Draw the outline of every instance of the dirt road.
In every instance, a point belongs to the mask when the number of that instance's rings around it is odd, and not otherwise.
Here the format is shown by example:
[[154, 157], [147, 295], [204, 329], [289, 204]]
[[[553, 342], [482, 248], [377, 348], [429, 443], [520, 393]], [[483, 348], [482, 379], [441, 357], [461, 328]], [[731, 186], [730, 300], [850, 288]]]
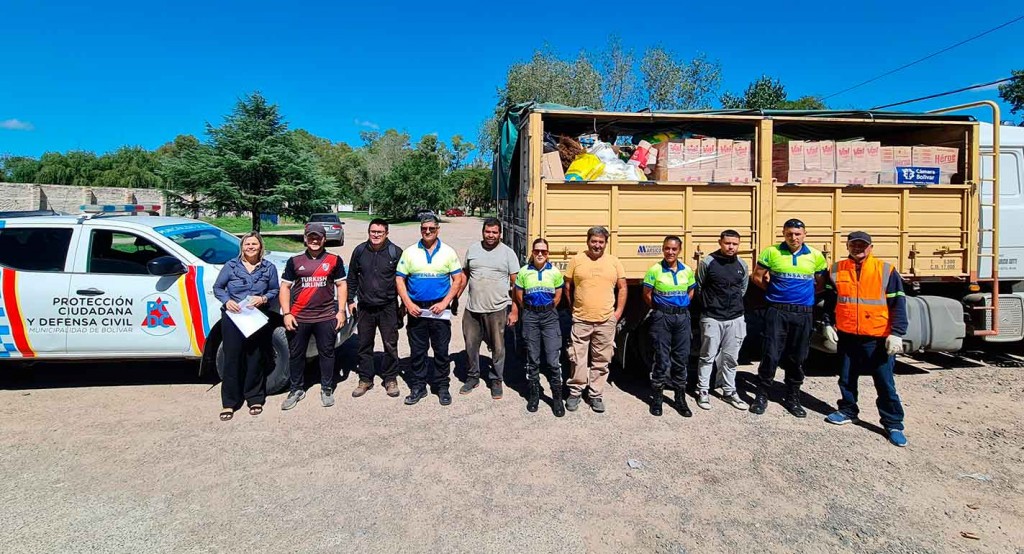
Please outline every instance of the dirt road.
[[[1023, 370], [970, 364], [929, 373], [904, 369], [896, 379], [907, 410], [908, 448], [891, 447], [877, 429], [873, 388], [863, 380], [861, 405], [866, 424], [838, 428], [822, 422], [839, 394], [830, 367], [813, 367], [806, 387], [809, 418], [797, 421], [774, 402], [761, 418], [717, 402], [686, 420], [667, 408], [664, 418], [649, 417], [638, 386], [623, 380], [606, 394], [607, 414], [584, 409], [557, 420], [545, 404], [537, 414], [527, 414], [524, 399], [510, 390], [502, 401], [492, 401], [482, 388], [441, 408], [434, 395], [412, 408], [386, 396], [379, 385], [361, 399], [350, 398], [354, 374], [341, 384], [336, 407], [320, 408], [316, 391], [290, 413], [278, 410], [282, 397], [271, 398], [266, 413], [254, 418], [241, 411], [231, 423], [218, 422], [219, 388], [196, 380], [191, 364], [169, 363], [38, 365], [28, 377], [0, 376], [0, 552], [150, 551], [199, 552], [283, 551], [288, 552], [564, 552], [715, 552], [738, 551], [807, 552], [1024, 552], [1024, 399]], [[461, 251], [479, 237], [479, 221], [462, 218], [443, 225], [441, 237]], [[419, 232], [414, 225], [392, 228], [397, 243], [411, 244]], [[344, 255], [365, 235], [365, 225], [352, 222]], [[456, 320], [452, 353], [462, 353], [461, 327]], [[743, 366], [740, 382], [749, 383], [755, 368]], [[409, 355], [403, 334], [400, 352]]]

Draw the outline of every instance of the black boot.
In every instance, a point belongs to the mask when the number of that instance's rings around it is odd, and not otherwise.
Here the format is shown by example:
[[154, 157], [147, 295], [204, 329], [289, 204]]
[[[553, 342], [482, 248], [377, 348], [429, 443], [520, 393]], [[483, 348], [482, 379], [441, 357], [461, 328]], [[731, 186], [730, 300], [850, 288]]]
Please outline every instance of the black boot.
[[749, 409], [750, 412], [759, 415], [764, 414], [767, 407], [768, 399], [767, 389], [763, 386], [758, 385], [755, 398]]
[[692, 417], [693, 414], [686, 402], [686, 393], [684, 388], [679, 388], [675, 390], [675, 401], [677, 409], [682, 416], [687, 418]]
[[663, 412], [663, 401], [664, 399], [662, 387], [652, 387], [652, 395], [650, 405], [650, 413], [654, 416], [662, 416]]
[[563, 390], [560, 379], [549, 382], [552, 396], [552, 408], [553, 414], [557, 417], [564, 417], [566, 412], [565, 405], [563, 401]]
[[800, 386], [791, 386], [788, 387], [787, 394], [783, 401], [783, 406], [794, 416], [798, 418], [806, 418], [807, 414], [805, 410], [801, 405]]
[[539, 381], [531, 380], [528, 386], [528, 395], [527, 410], [532, 413], [538, 411], [540, 398], [540, 385]]

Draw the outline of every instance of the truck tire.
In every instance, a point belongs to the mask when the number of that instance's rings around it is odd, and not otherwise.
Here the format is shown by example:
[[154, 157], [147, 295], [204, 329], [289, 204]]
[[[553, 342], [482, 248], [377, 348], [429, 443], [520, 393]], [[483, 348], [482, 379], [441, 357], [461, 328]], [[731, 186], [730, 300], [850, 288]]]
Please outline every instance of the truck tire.
[[[266, 377], [266, 390], [269, 395], [281, 393], [288, 389], [290, 376], [289, 363], [289, 347], [285, 329], [277, 326], [273, 331], [271, 343], [272, 358], [268, 364], [271, 368]], [[217, 351], [216, 365], [218, 377], [222, 379], [223, 357], [223, 346], [220, 342]]]

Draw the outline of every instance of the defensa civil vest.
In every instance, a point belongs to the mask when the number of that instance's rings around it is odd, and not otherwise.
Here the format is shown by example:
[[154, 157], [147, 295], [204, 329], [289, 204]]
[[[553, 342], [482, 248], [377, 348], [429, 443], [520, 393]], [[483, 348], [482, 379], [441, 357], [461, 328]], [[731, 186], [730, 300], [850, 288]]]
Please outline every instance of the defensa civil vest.
[[862, 262], [858, 276], [857, 264], [852, 260], [845, 259], [834, 264], [831, 271], [831, 278], [838, 296], [835, 313], [836, 328], [844, 333], [874, 337], [887, 337], [891, 331], [887, 301], [886, 288], [893, 269], [891, 265], [870, 255]]

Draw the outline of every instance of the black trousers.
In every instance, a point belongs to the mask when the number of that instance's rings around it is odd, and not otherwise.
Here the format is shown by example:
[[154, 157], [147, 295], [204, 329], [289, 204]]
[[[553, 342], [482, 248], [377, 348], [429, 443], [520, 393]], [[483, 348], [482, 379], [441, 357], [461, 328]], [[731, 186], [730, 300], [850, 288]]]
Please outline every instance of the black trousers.
[[397, 378], [398, 370], [397, 364], [398, 358], [398, 315], [396, 302], [391, 302], [382, 306], [358, 306], [357, 318], [358, 348], [359, 362], [357, 372], [361, 381], [372, 381], [375, 373], [374, 352], [376, 334], [379, 329], [382, 338], [384, 353], [383, 363], [380, 374], [384, 380]]
[[289, 335], [290, 363], [290, 391], [295, 392], [304, 389], [304, 374], [306, 359], [306, 353], [310, 336], [314, 337], [317, 346], [322, 388], [333, 390], [334, 386], [336, 327], [337, 323], [336, 319], [332, 318], [328, 320], [314, 323], [297, 323], [297, 329]]
[[686, 389], [687, 369], [690, 351], [691, 337], [691, 325], [689, 312], [675, 314], [654, 310], [651, 316], [650, 332], [654, 351], [654, 363], [651, 374], [651, 385], [655, 388], [664, 388], [668, 386], [678, 390]]
[[769, 388], [773, 382], [780, 362], [784, 359], [788, 362], [785, 371], [785, 384], [790, 387], [800, 387], [804, 379], [803, 364], [809, 354], [810, 338], [813, 328], [813, 315], [810, 310], [804, 311], [794, 311], [771, 304], [766, 311], [762, 350], [762, 359], [758, 369], [759, 382], [763, 388]]
[[[410, 374], [408, 380], [411, 390], [421, 390], [429, 384], [434, 391], [450, 388], [450, 365], [449, 346], [451, 338], [451, 321], [414, 317], [410, 315], [408, 319], [407, 331], [410, 348]], [[428, 348], [432, 349], [434, 354], [432, 371], [428, 371], [427, 362], [427, 354]]]
[[221, 391], [223, 408], [235, 410], [241, 408], [244, 400], [250, 406], [264, 404], [266, 396], [266, 384], [264, 368], [265, 356], [269, 355], [272, 327], [267, 324], [247, 339], [228, 316], [223, 315], [221, 319], [222, 341], [224, 360]]
[[528, 381], [539, 382], [539, 377], [541, 372], [545, 373], [553, 387], [562, 385], [560, 358], [562, 346], [562, 339], [558, 313], [555, 309], [539, 312], [526, 310], [522, 310], [522, 334], [526, 347], [526, 360], [525, 367]]

